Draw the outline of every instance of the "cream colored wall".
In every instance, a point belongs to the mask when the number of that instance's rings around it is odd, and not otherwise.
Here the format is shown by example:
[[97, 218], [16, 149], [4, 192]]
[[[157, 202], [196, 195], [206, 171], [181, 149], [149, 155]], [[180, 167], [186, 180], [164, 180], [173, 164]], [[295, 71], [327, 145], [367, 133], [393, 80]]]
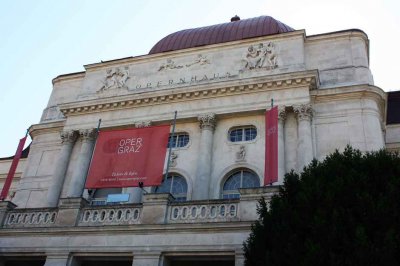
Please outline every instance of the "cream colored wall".
[[[236, 168], [249, 168], [258, 174], [262, 185], [264, 170], [264, 112], [273, 97], [275, 105], [288, 106], [284, 130], [286, 172], [292, 169], [299, 171], [302, 167], [297, 159], [299, 136], [297, 119], [291, 106], [310, 103], [313, 109], [312, 130], [312, 148], [314, 157], [321, 159], [337, 148], [342, 149], [348, 144], [365, 151], [378, 149], [384, 146], [383, 133], [383, 115], [385, 96], [379, 88], [372, 86], [372, 78], [368, 65], [368, 41], [365, 35], [359, 32], [347, 32], [308, 37], [304, 37], [304, 30], [295, 32], [167, 53], [125, 59], [85, 66], [86, 73], [58, 77], [54, 81], [54, 87], [40, 124], [34, 126], [33, 134], [34, 139], [24, 173], [14, 201], [20, 208], [31, 207], [45, 207], [47, 191], [52, 181], [55, 163], [61, 144], [59, 133], [63, 130], [77, 130], [97, 127], [97, 120], [102, 119], [102, 128], [133, 127], [135, 122], [150, 121], [154, 124], [171, 123], [174, 111], [178, 111], [177, 132], [188, 132], [191, 138], [188, 147], [175, 150], [178, 155], [176, 167], [171, 168], [171, 172], [179, 173], [187, 178], [189, 186], [189, 199], [191, 199], [195, 181], [201, 133], [197, 117], [209, 113], [216, 114], [217, 123], [213, 136], [213, 146], [212, 150], [211, 171], [209, 191], [210, 198], [220, 198], [222, 181], [230, 171]], [[250, 45], [275, 43], [278, 67], [274, 69], [244, 69], [247, 50]], [[243, 143], [229, 143], [227, 136], [230, 127], [253, 124], [258, 130], [258, 136], [254, 141]], [[128, 67], [130, 75], [124, 87], [101, 91], [107, 70]], [[66, 198], [81, 146], [79, 139], [75, 144], [69, 161], [61, 196]], [[221, 74], [231, 72], [226, 78], [190, 83], [168, 85], [165, 81], [194, 77], [211, 76], [213, 72]], [[168, 59], [173, 59], [176, 64], [182, 66], [178, 69], [158, 70]], [[209, 64], [187, 66], [200, 54], [207, 57]], [[240, 145], [245, 145], [246, 153], [245, 160], [238, 162], [235, 157]], [[153, 83], [152, 88], [136, 88], [137, 84], [144, 84]], [[159, 80], [162, 86], [154, 86]]]

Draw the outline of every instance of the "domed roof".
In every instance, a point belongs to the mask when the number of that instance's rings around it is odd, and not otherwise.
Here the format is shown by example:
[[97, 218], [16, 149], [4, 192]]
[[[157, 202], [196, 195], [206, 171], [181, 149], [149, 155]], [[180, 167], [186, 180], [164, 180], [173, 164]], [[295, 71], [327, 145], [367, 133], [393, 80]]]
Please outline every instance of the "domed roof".
[[231, 18], [231, 22], [192, 29], [183, 30], [170, 34], [162, 39], [150, 50], [149, 54], [153, 54], [189, 48], [227, 42], [275, 34], [294, 31], [294, 29], [275, 19], [269, 16], [263, 16], [241, 20], [238, 16]]

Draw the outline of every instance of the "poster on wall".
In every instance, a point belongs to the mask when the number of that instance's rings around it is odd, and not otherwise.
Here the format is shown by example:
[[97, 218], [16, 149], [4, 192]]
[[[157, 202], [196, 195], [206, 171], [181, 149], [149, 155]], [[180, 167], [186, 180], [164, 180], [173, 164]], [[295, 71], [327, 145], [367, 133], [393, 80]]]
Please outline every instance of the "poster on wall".
[[265, 169], [264, 186], [268, 185], [272, 185], [273, 183], [278, 181], [278, 107], [276, 106], [266, 112], [266, 116], [265, 121], [266, 127], [265, 156]]
[[87, 178], [85, 188], [104, 188], [127, 187], [135, 187], [139, 186], [139, 182], [143, 182], [143, 186], [157, 186], [161, 184], [168, 140], [170, 128], [169, 124], [164, 126], [157, 126], [124, 130], [100, 131], [97, 140]]

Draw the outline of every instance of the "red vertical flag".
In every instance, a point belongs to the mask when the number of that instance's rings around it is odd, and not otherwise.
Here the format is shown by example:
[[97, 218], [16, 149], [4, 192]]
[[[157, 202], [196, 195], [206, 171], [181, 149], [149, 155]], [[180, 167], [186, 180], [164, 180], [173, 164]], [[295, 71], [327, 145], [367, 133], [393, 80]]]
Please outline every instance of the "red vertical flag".
[[264, 186], [271, 184], [278, 181], [278, 107], [276, 106], [266, 112], [266, 125], [265, 158], [265, 169]]
[[1, 193], [0, 196], [0, 200], [4, 200], [7, 196], [13, 179], [16, 169], [22, 153], [27, 136], [23, 137], [25, 138], [20, 139], [18, 147], [13, 159], [12, 163], [5, 182]]

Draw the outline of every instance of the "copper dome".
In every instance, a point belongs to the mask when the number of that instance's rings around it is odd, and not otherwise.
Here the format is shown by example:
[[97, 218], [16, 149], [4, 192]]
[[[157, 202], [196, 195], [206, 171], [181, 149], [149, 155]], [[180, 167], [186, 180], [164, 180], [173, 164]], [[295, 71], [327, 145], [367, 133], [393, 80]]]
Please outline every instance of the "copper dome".
[[227, 42], [275, 34], [294, 31], [294, 29], [275, 19], [269, 16], [261, 16], [259, 17], [234, 21], [226, 23], [191, 29], [183, 30], [170, 34], [162, 39], [150, 50], [149, 54], [153, 54], [201, 46]]

